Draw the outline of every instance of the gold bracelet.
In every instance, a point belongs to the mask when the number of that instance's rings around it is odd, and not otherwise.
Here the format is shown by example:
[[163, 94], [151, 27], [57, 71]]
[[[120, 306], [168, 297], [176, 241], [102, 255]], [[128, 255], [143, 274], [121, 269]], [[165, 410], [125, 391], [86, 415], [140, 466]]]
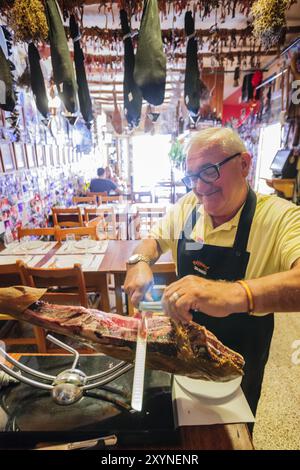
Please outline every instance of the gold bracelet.
[[254, 301], [252, 292], [246, 282], [242, 280], [238, 280], [237, 283], [239, 283], [244, 289], [247, 295], [248, 305], [248, 312], [250, 315], [253, 314], [254, 310]]

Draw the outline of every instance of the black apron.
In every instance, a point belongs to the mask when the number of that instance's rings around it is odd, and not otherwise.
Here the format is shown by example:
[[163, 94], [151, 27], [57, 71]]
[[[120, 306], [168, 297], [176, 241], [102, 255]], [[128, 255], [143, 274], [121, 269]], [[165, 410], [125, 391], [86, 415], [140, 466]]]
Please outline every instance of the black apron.
[[[233, 281], [244, 279], [250, 255], [246, 250], [252, 222], [256, 206], [256, 195], [250, 188], [241, 214], [233, 247], [223, 247], [211, 245], [201, 244], [190, 239], [191, 233], [199, 215], [195, 206], [187, 221], [178, 243], [178, 274], [179, 278], [189, 275], [198, 275], [207, 279]], [[193, 321], [204, 326], [218, 337], [225, 345], [241, 354], [245, 358], [244, 376], [241, 385], [254, 416], [260, 395], [265, 365], [268, 359], [270, 345], [274, 327], [274, 315], [270, 314], [263, 316], [252, 316], [247, 313], [234, 313], [227, 317], [220, 318], [212, 317], [200, 312], [193, 312]]]

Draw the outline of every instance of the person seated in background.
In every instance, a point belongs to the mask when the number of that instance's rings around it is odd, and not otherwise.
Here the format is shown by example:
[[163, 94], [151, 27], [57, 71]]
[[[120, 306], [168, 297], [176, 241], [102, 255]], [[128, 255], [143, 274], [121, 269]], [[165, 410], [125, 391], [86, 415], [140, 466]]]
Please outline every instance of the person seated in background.
[[97, 172], [98, 177], [91, 180], [89, 191], [92, 192], [107, 192], [107, 194], [120, 194], [120, 190], [119, 189], [115, 183], [109, 179], [107, 179], [105, 173], [105, 169], [103, 168], [99, 168], [98, 167]]

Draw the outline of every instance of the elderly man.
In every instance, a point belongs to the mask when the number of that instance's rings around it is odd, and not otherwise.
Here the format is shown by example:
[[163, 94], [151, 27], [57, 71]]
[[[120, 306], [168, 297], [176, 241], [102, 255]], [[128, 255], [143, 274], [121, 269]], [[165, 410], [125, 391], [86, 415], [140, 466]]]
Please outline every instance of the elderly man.
[[254, 415], [258, 404], [265, 365], [267, 361], [274, 324], [273, 311], [300, 311], [300, 209], [293, 204], [277, 197], [257, 194], [249, 187], [246, 179], [250, 168], [251, 158], [239, 136], [228, 128], [211, 128], [199, 132], [192, 137], [188, 150], [186, 166], [187, 174], [184, 179], [187, 186], [193, 190], [179, 200], [148, 239], [143, 240], [136, 249], [134, 255], [129, 259], [125, 289], [136, 306], [152, 285], [153, 277], [150, 265], [154, 263], [162, 253], [170, 249], [177, 267], [178, 280], [167, 287], [164, 294], [163, 303], [165, 312], [176, 320], [187, 321], [193, 320], [208, 328], [225, 344], [243, 355], [246, 363], [242, 386]]

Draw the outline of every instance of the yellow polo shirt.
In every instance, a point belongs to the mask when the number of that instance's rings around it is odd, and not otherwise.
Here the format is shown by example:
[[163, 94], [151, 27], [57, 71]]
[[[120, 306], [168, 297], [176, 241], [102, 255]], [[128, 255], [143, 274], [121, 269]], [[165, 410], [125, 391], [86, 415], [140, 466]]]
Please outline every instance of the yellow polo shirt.
[[[289, 270], [294, 262], [300, 257], [300, 207], [290, 202], [273, 195], [265, 195], [257, 194], [257, 203], [247, 247], [250, 256], [246, 272], [245, 279], [257, 278], [283, 271]], [[157, 240], [163, 253], [171, 249], [174, 261], [177, 267], [177, 248], [179, 236], [192, 210], [197, 204], [197, 199], [192, 191], [179, 200], [168, 212], [164, 218], [152, 230], [150, 237]], [[232, 247], [234, 242], [242, 208], [238, 212], [231, 220], [213, 229], [211, 217], [205, 212], [203, 206], [198, 204], [198, 210], [200, 215], [190, 238], [196, 241], [203, 240], [205, 244], [228, 247]]]

